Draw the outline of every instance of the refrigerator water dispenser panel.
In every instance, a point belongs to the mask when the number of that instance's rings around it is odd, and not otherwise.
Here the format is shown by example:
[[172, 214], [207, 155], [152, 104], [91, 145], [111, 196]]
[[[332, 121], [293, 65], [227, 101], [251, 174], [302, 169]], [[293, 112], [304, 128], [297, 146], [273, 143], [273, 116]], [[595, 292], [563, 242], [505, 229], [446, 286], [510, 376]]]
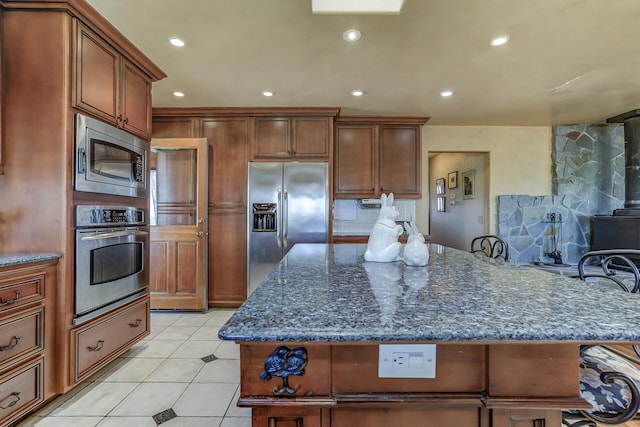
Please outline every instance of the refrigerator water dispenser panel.
[[276, 222], [276, 203], [252, 203], [253, 215], [253, 231], [260, 232], [273, 232], [277, 231]]

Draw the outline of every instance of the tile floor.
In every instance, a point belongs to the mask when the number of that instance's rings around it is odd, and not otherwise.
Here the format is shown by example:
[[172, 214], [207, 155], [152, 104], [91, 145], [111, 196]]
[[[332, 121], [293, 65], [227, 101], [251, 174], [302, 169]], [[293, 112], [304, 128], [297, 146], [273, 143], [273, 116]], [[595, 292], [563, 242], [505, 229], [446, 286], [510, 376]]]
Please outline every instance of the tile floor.
[[218, 340], [218, 330], [235, 310], [229, 309], [210, 309], [207, 313], [151, 312], [151, 334], [119, 358], [65, 395], [59, 397], [33, 415], [19, 423], [18, 427], [94, 427], [126, 426], [153, 427], [160, 425], [167, 427], [251, 427], [251, 410], [235, 406], [239, 392], [239, 348], [235, 343]]

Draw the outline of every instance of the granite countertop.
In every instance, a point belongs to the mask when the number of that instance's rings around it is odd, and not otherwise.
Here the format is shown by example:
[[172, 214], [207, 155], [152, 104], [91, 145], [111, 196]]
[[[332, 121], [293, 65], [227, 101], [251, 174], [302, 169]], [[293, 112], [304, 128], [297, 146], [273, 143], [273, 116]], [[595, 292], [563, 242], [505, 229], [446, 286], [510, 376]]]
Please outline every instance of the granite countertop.
[[373, 263], [364, 261], [365, 244], [297, 244], [219, 331], [219, 338], [244, 342], [475, 342], [479, 343], [532, 341], [541, 342], [613, 342], [640, 341], [640, 295], [626, 293], [615, 289], [596, 286], [571, 278], [533, 268], [502, 262], [435, 244], [429, 244], [430, 258], [427, 267], [408, 267], [401, 262]]
[[60, 258], [62, 254], [56, 253], [16, 253], [12, 254], [0, 254], [0, 267], [23, 264], [31, 262], [46, 260], [51, 259]]

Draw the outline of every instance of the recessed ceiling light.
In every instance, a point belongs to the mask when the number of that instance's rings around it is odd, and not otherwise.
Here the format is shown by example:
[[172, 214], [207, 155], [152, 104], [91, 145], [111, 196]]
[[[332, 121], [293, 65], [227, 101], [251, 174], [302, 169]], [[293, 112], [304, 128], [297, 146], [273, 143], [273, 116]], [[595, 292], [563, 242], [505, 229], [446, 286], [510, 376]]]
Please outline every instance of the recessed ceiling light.
[[440, 94], [441, 97], [451, 97], [453, 95], [453, 91], [449, 90], [444, 90], [446, 91], [442, 91]]
[[355, 90], [351, 91], [351, 94], [356, 97], [359, 97], [364, 95], [364, 92], [360, 90]]
[[170, 37], [169, 40], [170, 44], [177, 47], [184, 47], [185, 45], [185, 41], [177, 37]]
[[361, 32], [356, 29], [352, 29], [345, 31], [342, 36], [344, 40], [350, 42], [354, 42], [360, 39], [361, 37]]
[[498, 46], [506, 44], [509, 40], [509, 36], [507, 35], [501, 35], [492, 39], [490, 43], [492, 47], [493, 46]]
[[263, 90], [262, 95], [266, 97], [271, 97], [275, 95], [276, 94], [272, 91], [264, 91]]
[[176, 97], [183, 97], [186, 95], [182, 92], [180, 91], [176, 91], [172, 94]]

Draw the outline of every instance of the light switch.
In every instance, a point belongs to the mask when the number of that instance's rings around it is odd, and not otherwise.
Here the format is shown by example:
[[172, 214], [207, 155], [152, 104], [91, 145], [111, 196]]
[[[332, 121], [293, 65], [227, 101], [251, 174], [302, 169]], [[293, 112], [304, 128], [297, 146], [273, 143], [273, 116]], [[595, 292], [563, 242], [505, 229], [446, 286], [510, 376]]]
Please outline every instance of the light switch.
[[379, 346], [379, 355], [378, 376], [381, 378], [435, 378], [436, 352], [436, 344], [384, 344]]

